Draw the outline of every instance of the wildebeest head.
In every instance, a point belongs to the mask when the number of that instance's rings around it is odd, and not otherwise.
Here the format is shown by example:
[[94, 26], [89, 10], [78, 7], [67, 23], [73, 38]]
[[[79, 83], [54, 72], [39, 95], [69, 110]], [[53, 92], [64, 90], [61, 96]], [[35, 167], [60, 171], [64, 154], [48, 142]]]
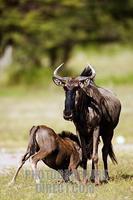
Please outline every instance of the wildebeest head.
[[53, 79], [54, 83], [58, 86], [62, 86], [64, 88], [65, 92], [65, 108], [63, 114], [64, 119], [68, 120], [72, 120], [73, 118], [73, 113], [75, 106], [75, 104], [76, 92], [80, 89], [89, 85], [91, 81], [95, 76], [95, 71], [90, 64], [84, 69], [80, 76], [74, 78], [72, 77], [62, 77], [57, 74], [59, 70], [63, 65], [62, 63], [61, 65], [56, 68], [54, 72]]

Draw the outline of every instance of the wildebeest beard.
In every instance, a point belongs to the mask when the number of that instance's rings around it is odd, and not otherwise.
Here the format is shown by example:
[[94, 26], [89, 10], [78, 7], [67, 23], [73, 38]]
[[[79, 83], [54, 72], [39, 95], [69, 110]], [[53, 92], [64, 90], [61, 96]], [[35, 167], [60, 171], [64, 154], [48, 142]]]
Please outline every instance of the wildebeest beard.
[[63, 114], [64, 119], [67, 120], [73, 120], [73, 117], [75, 108], [75, 104], [76, 90], [72, 89], [73, 90], [67, 90], [65, 94], [66, 94], [65, 104], [65, 108]]
[[[88, 131], [86, 134], [86, 130], [88, 130], [87, 123], [86, 125], [85, 120], [86, 122], [85, 118], [86, 118], [84, 110], [85, 111], [86, 111], [89, 104], [91, 104], [92, 99], [89, 97], [80, 89], [74, 90], [75, 89], [71, 90], [67, 90], [66, 93], [65, 105], [64, 114], [64, 119], [73, 121], [79, 131], [79, 128], [77, 122], [80, 122], [80, 126], [84, 131], [86, 138], [86, 150], [88, 159], [92, 159], [91, 158], [93, 147], [93, 131]], [[77, 105], [80, 104], [80, 106]], [[90, 133], [88, 135], [88, 132]], [[91, 130], [91, 127], [90, 128]]]

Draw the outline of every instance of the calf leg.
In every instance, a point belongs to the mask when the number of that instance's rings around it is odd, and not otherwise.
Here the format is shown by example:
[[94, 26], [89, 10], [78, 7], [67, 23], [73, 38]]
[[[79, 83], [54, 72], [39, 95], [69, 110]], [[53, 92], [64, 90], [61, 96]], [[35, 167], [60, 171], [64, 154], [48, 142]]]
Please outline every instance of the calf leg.
[[99, 185], [100, 183], [99, 179], [98, 166], [98, 150], [99, 136], [99, 128], [98, 127], [96, 128], [95, 129], [93, 133], [93, 150], [92, 157], [92, 161], [94, 164], [93, 163], [95, 170], [95, 185]]
[[44, 150], [39, 150], [38, 152], [34, 154], [31, 158], [31, 165], [33, 172], [35, 180], [37, 184], [40, 183], [40, 178], [37, 171], [37, 165], [38, 161], [39, 161], [45, 158], [49, 155], [50, 152], [42, 151]]
[[66, 169], [61, 172], [62, 179], [63, 177], [62, 183], [64, 181], [65, 182], [69, 182], [70, 181], [69, 176], [70, 178], [71, 172], [67, 169]]
[[11, 185], [15, 183], [16, 181], [16, 179], [20, 170], [26, 161], [26, 159], [27, 161], [30, 156], [31, 156], [28, 150], [24, 155], [21, 160], [21, 163], [16, 172], [11, 181], [8, 185]]
[[72, 154], [70, 158], [70, 163], [68, 169], [73, 172], [77, 181], [80, 182], [81, 180], [80, 181], [80, 176], [78, 172], [77, 167], [80, 161], [80, 160], [79, 156], [76, 152]]

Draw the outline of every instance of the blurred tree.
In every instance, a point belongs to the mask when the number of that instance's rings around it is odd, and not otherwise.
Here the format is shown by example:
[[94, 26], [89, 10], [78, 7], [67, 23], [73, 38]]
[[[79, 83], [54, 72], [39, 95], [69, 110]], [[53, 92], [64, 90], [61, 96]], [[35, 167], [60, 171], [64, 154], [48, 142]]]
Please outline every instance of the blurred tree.
[[42, 61], [42, 57], [48, 57], [51, 68], [55, 67], [59, 62], [63, 62], [67, 63], [75, 44], [88, 45], [89, 42], [105, 42], [118, 41], [131, 42], [132, 38], [132, 30], [133, 22], [132, 24], [133, 10], [133, 1], [129, 0], [117, 1], [113, 0], [109, 1], [105, 0], [82, 0], [84, 1], [76, 0], [62, 0], [58, 1], [54, 0], [0, 0], [0, 54], [2, 55], [5, 49], [8, 45], [12, 45], [14, 50], [14, 59], [19, 62], [21, 70], [26, 70], [34, 68], [40, 68], [43, 66]]

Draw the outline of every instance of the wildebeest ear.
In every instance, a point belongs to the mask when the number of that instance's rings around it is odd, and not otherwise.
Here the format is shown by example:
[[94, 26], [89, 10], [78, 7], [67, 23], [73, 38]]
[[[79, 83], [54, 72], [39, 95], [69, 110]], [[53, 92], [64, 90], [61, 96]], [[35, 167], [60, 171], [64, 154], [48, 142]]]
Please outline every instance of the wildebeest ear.
[[54, 83], [58, 86], [63, 86], [64, 85], [63, 81], [57, 78], [53, 77], [53, 79]]
[[80, 81], [79, 84], [81, 88], [86, 87], [89, 85], [91, 80], [89, 79], [91, 78], [86, 78], [88, 79], [82, 80]]

